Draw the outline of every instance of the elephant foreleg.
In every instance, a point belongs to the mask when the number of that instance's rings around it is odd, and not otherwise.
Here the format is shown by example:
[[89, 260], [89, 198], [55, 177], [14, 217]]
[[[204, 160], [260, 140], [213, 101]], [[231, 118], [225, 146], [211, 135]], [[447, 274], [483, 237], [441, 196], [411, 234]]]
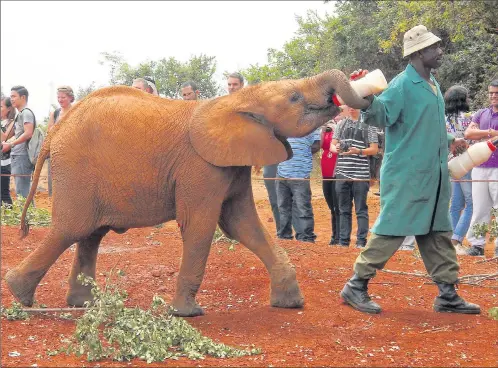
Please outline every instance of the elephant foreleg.
[[65, 236], [52, 228], [39, 247], [34, 250], [28, 257], [24, 259], [20, 265], [14, 269], [9, 270], [5, 276], [6, 283], [15, 298], [25, 306], [32, 306], [34, 300], [34, 296], [36, 288], [43, 277], [49, 269], [58, 258], [75, 240]]
[[69, 288], [66, 297], [67, 304], [73, 306], [82, 307], [86, 301], [90, 301], [94, 298], [91, 293], [91, 286], [84, 286], [77, 280], [77, 276], [81, 273], [94, 279], [95, 279], [97, 256], [100, 243], [102, 239], [107, 233], [110, 230], [106, 228], [97, 230], [89, 237], [78, 242], [77, 245], [72, 268], [69, 278]]
[[280, 247], [273, 244], [273, 240], [261, 223], [256, 211], [252, 195], [252, 190], [250, 185], [248, 185], [248, 190], [243, 193], [231, 198], [223, 203], [219, 226], [232, 238], [239, 241], [254, 253], [258, 257], [262, 260], [270, 275], [271, 281], [271, 292], [270, 299], [271, 305], [275, 307], [294, 308], [302, 307], [305, 303], [297, 281], [295, 268], [290, 262], [286, 252]]

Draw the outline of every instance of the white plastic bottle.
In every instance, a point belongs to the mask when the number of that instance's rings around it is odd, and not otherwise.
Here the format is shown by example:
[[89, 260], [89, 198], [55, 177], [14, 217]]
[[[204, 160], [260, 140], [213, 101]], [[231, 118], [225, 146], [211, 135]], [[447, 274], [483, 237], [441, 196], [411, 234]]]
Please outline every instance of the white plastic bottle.
[[[375, 70], [365, 75], [365, 77], [350, 82], [352, 88], [357, 92], [360, 97], [365, 97], [383, 91], [387, 86], [387, 82], [384, 75], [380, 69]], [[335, 94], [333, 97], [334, 103], [338, 106], [345, 104], [339, 95]]]
[[473, 168], [480, 165], [488, 160], [492, 154], [497, 148], [498, 140], [493, 143], [491, 140], [477, 143], [471, 146], [462, 154], [453, 158], [448, 162], [448, 166], [450, 174], [453, 179], [460, 179]]

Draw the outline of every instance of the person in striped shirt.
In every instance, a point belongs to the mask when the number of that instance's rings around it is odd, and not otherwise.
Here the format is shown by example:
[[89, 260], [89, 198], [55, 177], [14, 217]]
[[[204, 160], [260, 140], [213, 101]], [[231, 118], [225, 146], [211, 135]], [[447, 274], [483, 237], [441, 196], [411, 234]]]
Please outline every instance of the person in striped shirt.
[[[378, 154], [378, 131], [376, 127], [364, 125], [360, 115], [360, 110], [347, 107], [350, 116], [339, 122], [334, 134], [330, 150], [339, 154], [336, 166], [336, 179], [347, 179], [343, 181], [336, 181], [336, 192], [338, 200], [340, 217], [339, 246], [349, 247], [352, 228], [352, 206], [354, 201], [357, 223], [357, 233], [356, 248], [362, 248], [366, 245], [369, 228], [369, 222], [367, 196], [370, 186], [370, 168], [369, 157]], [[350, 181], [355, 179], [364, 181]]]

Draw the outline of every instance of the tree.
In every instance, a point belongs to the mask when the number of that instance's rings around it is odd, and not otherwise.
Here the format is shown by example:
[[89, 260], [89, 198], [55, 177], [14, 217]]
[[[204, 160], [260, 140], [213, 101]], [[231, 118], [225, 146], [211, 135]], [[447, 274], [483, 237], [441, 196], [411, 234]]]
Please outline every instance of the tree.
[[95, 85], [95, 81], [92, 81], [89, 85], [85, 87], [83, 86], [79, 86], [75, 98], [76, 100], [80, 100], [87, 96], [89, 94], [97, 89]]
[[469, 90], [474, 109], [486, 103], [486, 89], [490, 80], [498, 77], [498, 1], [472, 1], [468, 0], [452, 1], [431, 0], [427, 1], [340, 1], [335, 2], [335, 14], [322, 17], [313, 12], [308, 12], [306, 17], [297, 17], [298, 29], [294, 37], [284, 44], [282, 50], [268, 49], [268, 63], [264, 65], [252, 65], [242, 72], [247, 79], [257, 81], [274, 80], [283, 77], [299, 78], [312, 75], [328, 69], [339, 69], [348, 74], [358, 68], [372, 70], [381, 69], [389, 81], [405, 68], [407, 61], [402, 56], [403, 34], [409, 29], [418, 24], [423, 24], [440, 36], [445, 53], [444, 63], [438, 71], [438, 80], [443, 91], [455, 84], [464, 84]]
[[133, 80], [140, 77], [149, 76], [155, 80], [157, 89], [159, 94], [166, 97], [173, 98], [178, 97], [179, 91], [181, 84], [190, 80], [194, 81], [199, 88], [201, 98], [211, 98], [220, 94], [221, 90], [213, 78], [216, 71], [216, 62], [215, 57], [206, 56], [202, 54], [198, 56], [193, 56], [186, 62], [180, 62], [173, 57], [161, 59], [157, 61], [153, 61], [147, 60], [134, 67], [127, 63], [120, 54], [105, 52], [101, 54], [104, 59], [101, 63], [102, 65], [107, 64], [110, 69], [110, 78], [109, 83], [112, 85], [120, 84], [127, 85], [131, 85]]

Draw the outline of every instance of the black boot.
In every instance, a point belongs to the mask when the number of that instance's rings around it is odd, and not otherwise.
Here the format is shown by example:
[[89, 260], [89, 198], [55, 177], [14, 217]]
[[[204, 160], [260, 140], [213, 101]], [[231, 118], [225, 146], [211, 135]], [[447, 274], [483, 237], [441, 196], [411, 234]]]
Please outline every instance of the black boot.
[[340, 294], [343, 299], [346, 302], [354, 308], [362, 312], [373, 314], [377, 314], [381, 312], [381, 307], [377, 304], [371, 300], [368, 294], [368, 285], [369, 279], [363, 279], [355, 274], [346, 284]]
[[454, 284], [436, 283], [439, 289], [439, 295], [435, 299], [433, 307], [434, 311], [439, 312], [461, 313], [464, 314], [480, 314], [480, 309], [479, 305], [467, 302], [459, 296], [456, 292]]

